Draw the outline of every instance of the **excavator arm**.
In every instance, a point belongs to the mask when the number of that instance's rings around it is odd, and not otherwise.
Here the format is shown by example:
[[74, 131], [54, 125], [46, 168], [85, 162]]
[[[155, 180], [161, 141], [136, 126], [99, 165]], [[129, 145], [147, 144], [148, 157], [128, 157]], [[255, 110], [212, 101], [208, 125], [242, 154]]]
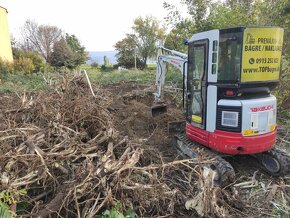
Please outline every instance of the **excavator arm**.
[[[155, 116], [155, 115], [166, 111], [166, 105], [164, 101], [164, 94], [165, 78], [167, 71], [167, 64], [171, 64], [176, 68], [179, 70], [183, 77], [183, 97], [186, 87], [185, 85], [187, 80], [186, 76], [187, 64], [187, 55], [180, 52], [174, 50], [170, 50], [163, 47], [159, 47], [158, 50], [157, 62], [156, 73], [156, 91], [154, 94], [154, 102], [152, 107], [151, 108], [152, 115]], [[184, 103], [184, 98], [183, 101]]]

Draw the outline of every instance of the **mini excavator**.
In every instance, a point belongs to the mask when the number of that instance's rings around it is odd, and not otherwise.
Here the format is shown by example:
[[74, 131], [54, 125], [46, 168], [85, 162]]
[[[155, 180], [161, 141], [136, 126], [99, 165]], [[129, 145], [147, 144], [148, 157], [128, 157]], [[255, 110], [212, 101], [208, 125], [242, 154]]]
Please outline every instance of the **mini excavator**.
[[174, 50], [170, 50], [160, 46], [157, 61], [156, 86], [158, 90], [154, 94], [155, 99], [152, 108], [152, 116], [166, 111], [166, 105], [164, 99], [165, 76], [167, 71], [167, 64], [171, 64], [181, 72], [183, 79], [183, 107], [185, 114], [185, 121], [183, 127], [175, 123], [168, 129], [178, 129], [174, 133], [175, 145], [185, 155], [191, 158], [195, 158], [201, 155], [214, 159], [209, 167], [217, 172], [213, 182], [218, 185], [228, 184], [234, 180], [235, 172], [231, 164], [223, 158], [229, 155], [252, 155], [257, 159], [260, 166], [268, 173], [273, 176], [282, 176], [290, 173], [290, 157], [286, 152], [274, 147], [277, 134], [276, 117], [277, 105], [275, 96], [271, 95], [271, 90], [278, 85], [280, 72], [283, 37], [284, 29], [273, 27], [238, 27], [226, 29], [208, 31], [194, 34], [189, 40], [185, 40], [184, 44], [188, 46], [188, 55]]

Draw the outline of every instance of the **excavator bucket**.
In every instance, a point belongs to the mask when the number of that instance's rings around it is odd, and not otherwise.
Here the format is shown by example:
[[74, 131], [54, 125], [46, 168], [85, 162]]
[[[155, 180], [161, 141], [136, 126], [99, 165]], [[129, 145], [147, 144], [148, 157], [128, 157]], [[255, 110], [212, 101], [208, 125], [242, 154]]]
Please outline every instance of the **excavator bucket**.
[[162, 103], [156, 103], [158, 104], [153, 104], [151, 108], [151, 113], [153, 117], [160, 115], [158, 114], [166, 113], [167, 111], [167, 105]]

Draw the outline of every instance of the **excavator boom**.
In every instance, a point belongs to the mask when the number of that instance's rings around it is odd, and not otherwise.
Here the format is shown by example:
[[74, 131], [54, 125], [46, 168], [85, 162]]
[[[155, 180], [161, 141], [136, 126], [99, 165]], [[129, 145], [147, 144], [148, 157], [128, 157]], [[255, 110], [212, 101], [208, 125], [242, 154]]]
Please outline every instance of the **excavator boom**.
[[[185, 70], [187, 69], [187, 55], [183, 53], [173, 50], [168, 49], [160, 46], [158, 49], [159, 49], [158, 53], [159, 53], [157, 60], [156, 77], [156, 83], [155, 83], [157, 91], [154, 94], [154, 100], [153, 104], [151, 108], [151, 112], [152, 116], [155, 116], [161, 113], [163, 113], [167, 111], [167, 106], [164, 101], [164, 92], [165, 78], [167, 70], [167, 63], [172, 64], [175, 68], [179, 70], [183, 77], [183, 91], [185, 91], [186, 78], [186, 74]], [[183, 101], [184, 103], [184, 98]]]

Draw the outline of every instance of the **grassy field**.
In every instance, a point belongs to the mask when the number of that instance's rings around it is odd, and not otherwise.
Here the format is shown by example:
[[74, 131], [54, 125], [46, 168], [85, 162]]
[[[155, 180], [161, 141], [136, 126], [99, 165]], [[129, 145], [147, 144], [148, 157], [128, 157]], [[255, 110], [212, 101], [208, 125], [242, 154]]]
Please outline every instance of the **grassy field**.
[[123, 81], [136, 81], [143, 82], [154, 81], [155, 77], [155, 71], [146, 70], [142, 71], [138, 70], [123, 70], [125, 71], [112, 70], [108, 72], [104, 71], [100, 71], [99, 69], [90, 68], [86, 68], [87, 72], [89, 76], [89, 77], [92, 81], [93, 82], [101, 84], [110, 84], [117, 83]]
[[[134, 81], [139, 82], [154, 83], [156, 74], [156, 70], [152, 66], [144, 71], [138, 70], [125, 70], [121, 71], [110, 69], [103, 70], [89, 66], [90, 65], [85, 65], [78, 70], [86, 70], [90, 78], [91, 82], [104, 85], [118, 83], [124, 81]], [[42, 74], [24, 74], [17, 73], [11, 74], [0, 75], [0, 93], [19, 92], [27, 91], [28, 92], [32, 92], [42, 90], [49, 90], [49, 87], [45, 81]], [[182, 77], [179, 72], [174, 71], [171, 69], [167, 74], [166, 81], [177, 86], [181, 87], [182, 81]], [[46, 74], [45, 77], [48, 78], [58, 78], [60, 74], [56, 72], [54, 73]]]
[[[149, 82], [153, 82], [155, 81], [156, 73], [156, 68], [153, 66], [149, 66], [148, 69], [142, 70], [144, 71], [138, 70], [121, 70], [123, 71], [114, 70], [102, 71], [99, 69], [94, 68], [90, 66], [84, 66], [80, 69], [87, 71], [89, 76], [92, 81], [101, 84], [110, 84], [117, 83], [123, 81]], [[167, 73], [166, 77], [166, 81], [172, 83], [178, 84], [182, 85], [182, 77], [180, 73], [171, 69]]]
[[30, 92], [41, 90], [48, 90], [49, 88], [45, 82], [41, 74], [8, 74], [4, 75], [1, 75], [0, 80], [0, 93], [21, 92], [27, 91]]

